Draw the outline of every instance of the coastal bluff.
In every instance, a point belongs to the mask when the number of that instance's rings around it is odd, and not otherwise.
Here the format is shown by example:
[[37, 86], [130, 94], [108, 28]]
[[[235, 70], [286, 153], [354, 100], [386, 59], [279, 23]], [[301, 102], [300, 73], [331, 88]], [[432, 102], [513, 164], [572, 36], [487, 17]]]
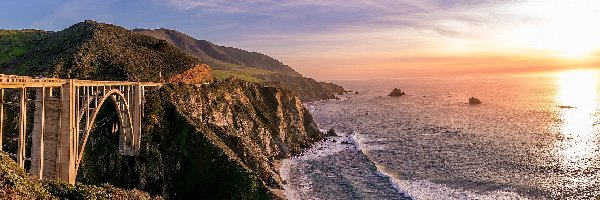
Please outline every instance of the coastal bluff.
[[[113, 128], [119, 119], [114, 107], [108, 106], [99, 108], [98, 122], [91, 132], [77, 174], [77, 185], [73, 187], [52, 187], [60, 189], [56, 198], [67, 198], [78, 189], [78, 185], [98, 185], [119, 191], [139, 190], [142, 196], [159, 196], [166, 199], [280, 199], [271, 189], [280, 189], [283, 182], [275, 168], [275, 161], [299, 154], [304, 149], [323, 138], [310, 114], [302, 105], [302, 100], [332, 98], [315, 80], [298, 76], [286, 87], [266, 82], [250, 82], [235, 78], [217, 79], [210, 63], [193, 56], [163, 40], [133, 32], [122, 27], [87, 20], [57, 32], [29, 30], [0, 32], [0, 52], [8, 52], [0, 60], [0, 73], [47, 77], [72, 78], [94, 80], [140, 81], [164, 82], [163, 88], [146, 92], [142, 124], [142, 134], [139, 154], [135, 156], [119, 155], [118, 137]], [[305, 85], [315, 88], [318, 92], [307, 91], [308, 95], [300, 96], [292, 89]], [[16, 149], [15, 143], [6, 143], [3, 149]], [[17, 133], [16, 128], [7, 126], [4, 132]], [[8, 117], [6, 123], [16, 124], [16, 117]], [[289, 77], [274, 72], [273, 76], [283, 79]], [[15, 116], [12, 110], [7, 110], [7, 116]], [[37, 188], [23, 188], [34, 193]], [[97, 191], [94, 186], [89, 190]]]

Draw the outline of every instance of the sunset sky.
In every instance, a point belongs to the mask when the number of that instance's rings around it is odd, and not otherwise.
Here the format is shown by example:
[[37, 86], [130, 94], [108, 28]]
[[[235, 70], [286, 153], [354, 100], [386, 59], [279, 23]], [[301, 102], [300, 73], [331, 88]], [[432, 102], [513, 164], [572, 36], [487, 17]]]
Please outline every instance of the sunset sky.
[[304, 75], [322, 80], [392, 78], [428, 75], [464, 75], [484, 73], [527, 72], [600, 66], [600, 1], [594, 0], [545, 1], [443, 0], [422, 1], [406, 0], [323, 0], [163, 0], [106, 0], [102, 1], [82, 0], [21, 0], [17, 1], [3, 1], [0, 7], [0, 28], [7, 29], [31, 28], [49, 30], [61, 30], [74, 23], [88, 19], [120, 25], [129, 28], [165, 28], [176, 29], [199, 39], [205, 39], [221, 45], [233, 46], [270, 55], [288, 64]]

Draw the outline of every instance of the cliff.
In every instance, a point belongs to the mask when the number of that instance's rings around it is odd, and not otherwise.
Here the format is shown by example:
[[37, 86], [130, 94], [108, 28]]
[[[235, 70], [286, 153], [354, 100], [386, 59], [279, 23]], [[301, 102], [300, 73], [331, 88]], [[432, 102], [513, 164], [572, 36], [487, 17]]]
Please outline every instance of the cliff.
[[323, 88], [329, 92], [329, 93], [341, 95], [345, 93], [346, 91], [343, 87], [334, 83], [324, 82], [319, 82]]
[[334, 95], [328, 91], [318, 82], [313, 79], [309, 78], [301, 77], [291, 77], [279, 74], [271, 74], [267, 75], [260, 75], [259, 77], [264, 80], [268, 83], [275, 86], [282, 87], [286, 88], [298, 94], [304, 102], [308, 102], [322, 100], [333, 99], [337, 99]]
[[94, 132], [79, 173], [78, 180], [89, 184], [107, 183], [126, 188], [136, 188], [169, 198], [178, 199], [184, 198], [215, 199], [273, 199], [277, 198], [268, 188], [281, 188], [282, 181], [272, 161], [299, 154], [302, 149], [323, 138], [309, 113], [302, 105], [298, 97], [292, 92], [277, 88], [250, 83], [236, 79], [228, 79], [222, 82], [200, 86], [188, 85], [168, 85], [147, 98], [144, 121], [144, 134], [140, 155], [134, 157], [120, 156], [115, 141], [101, 130]]

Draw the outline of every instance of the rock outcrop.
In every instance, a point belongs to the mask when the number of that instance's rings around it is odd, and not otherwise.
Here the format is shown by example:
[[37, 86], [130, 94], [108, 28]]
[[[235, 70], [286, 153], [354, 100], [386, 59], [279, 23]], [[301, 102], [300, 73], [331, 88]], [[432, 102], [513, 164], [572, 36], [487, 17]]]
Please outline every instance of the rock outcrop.
[[320, 83], [310, 78], [300, 77], [291, 77], [279, 74], [270, 74], [266, 75], [260, 75], [259, 77], [267, 82], [267, 83], [277, 87], [283, 87], [288, 89], [298, 94], [303, 102], [308, 102], [322, 100], [332, 99], [336, 99], [336, 97], [325, 89], [323, 87]]
[[470, 97], [472, 98], [469, 98], [469, 104], [474, 105], [483, 103], [480, 101], [480, 100], [474, 97]]
[[199, 64], [194, 67], [179, 74], [174, 75], [170, 78], [169, 82], [175, 83], [196, 84], [209, 83], [213, 81], [214, 79], [211, 68], [208, 65], [204, 64]]
[[404, 92], [401, 90], [397, 88], [392, 89], [394, 90], [387, 96], [395, 97], [402, 96], [406, 95], [405, 92]]

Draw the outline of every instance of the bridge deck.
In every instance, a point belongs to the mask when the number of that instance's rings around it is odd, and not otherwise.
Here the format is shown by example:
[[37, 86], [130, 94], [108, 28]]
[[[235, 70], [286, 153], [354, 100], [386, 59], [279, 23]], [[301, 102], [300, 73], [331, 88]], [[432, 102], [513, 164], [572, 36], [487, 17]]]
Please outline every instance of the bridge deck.
[[[0, 88], [23, 88], [46, 87], [59, 87], [67, 82], [72, 79], [44, 78], [37, 78], [25, 76], [21, 76], [0, 74]], [[131, 86], [135, 85], [151, 87], [160, 86], [163, 84], [161, 83], [145, 82], [138, 82], [116, 81], [106, 81], [84, 80], [73, 79], [72, 78], [74, 86], [79, 86]]]

